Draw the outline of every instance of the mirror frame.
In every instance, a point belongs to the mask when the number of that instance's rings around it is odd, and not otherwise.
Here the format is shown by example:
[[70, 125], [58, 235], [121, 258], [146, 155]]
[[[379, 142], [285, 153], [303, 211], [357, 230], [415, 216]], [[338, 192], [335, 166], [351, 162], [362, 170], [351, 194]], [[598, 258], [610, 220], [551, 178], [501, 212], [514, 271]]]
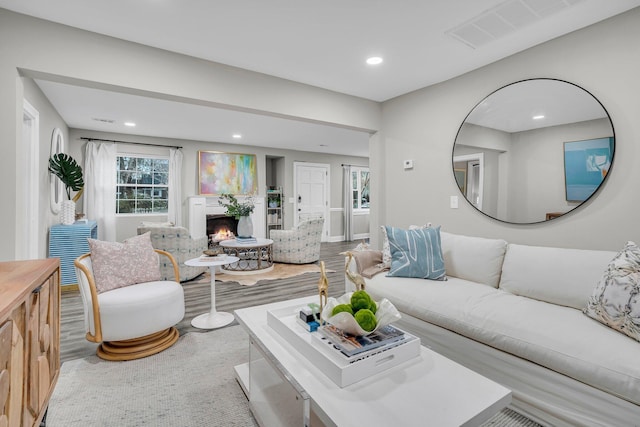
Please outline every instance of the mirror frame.
[[[61, 180], [51, 172], [49, 172], [50, 190], [50, 208], [53, 214], [57, 214], [60, 212], [61, 206], [64, 199], [64, 186]], [[50, 148], [50, 154], [49, 158], [52, 158], [55, 154], [64, 153], [64, 136], [60, 128], [54, 128], [51, 139]]]
[[[584, 206], [598, 194], [604, 186], [614, 165], [615, 159], [615, 145], [616, 141], [615, 128], [611, 117], [608, 111], [604, 106], [591, 92], [576, 84], [561, 79], [540, 77], [542, 78], [536, 78], [524, 79], [507, 84], [493, 91], [479, 101], [474, 106], [465, 117], [457, 131], [452, 149], [451, 162], [451, 168], [453, 181], [456, 187], [467, 203], [477, 211], [489, 218], [503, 223], [523, 226], [535, 224], [546, 223], [557, 218], [563, 217], [575, 211]], [[468, 119], [477, 108], [493, 95], [506, 88], [521, 83], [541, 80], [559, 82], [567, 84], [579, 89], [590, 96], [602, 109], [605, 113], [611, 127], [613, 142], [613, 150], [611, 154], [611, 161], [608, 171], [598, 186], [589, 197], [561, 215], [553, 216], [543, 220], [530, 222], [515, 222], [495, 217], [487, 213], [480, 209], [470, 201], [459, 186], [456, 177], [455, 160], [455, 150], [458, 139], [463, 128]]]

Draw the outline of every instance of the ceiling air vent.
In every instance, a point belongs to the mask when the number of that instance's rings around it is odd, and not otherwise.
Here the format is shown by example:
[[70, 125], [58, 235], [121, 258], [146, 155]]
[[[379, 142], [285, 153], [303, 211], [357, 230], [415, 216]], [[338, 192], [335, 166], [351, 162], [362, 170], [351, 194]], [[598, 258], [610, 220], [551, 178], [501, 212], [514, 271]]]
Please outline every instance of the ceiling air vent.
[[449, 36], [475, 49], [494, 40], [498, 39], [577, 4], [585, 0], [509, 0], [493, 8], [488, 10], [466, 22], [445, 32]]
[[104, 123], [112, 124], [115, 123], [115, 120], [111, 119], [99, 118], [92, 118], [92, 120]]

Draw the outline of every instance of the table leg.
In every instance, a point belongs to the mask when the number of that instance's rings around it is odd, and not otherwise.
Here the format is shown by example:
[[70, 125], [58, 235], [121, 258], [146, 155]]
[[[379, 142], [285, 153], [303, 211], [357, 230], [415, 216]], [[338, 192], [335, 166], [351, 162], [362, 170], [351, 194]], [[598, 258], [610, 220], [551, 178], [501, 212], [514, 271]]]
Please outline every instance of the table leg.
[[234, 317], [233, 314], [224, 312], [218, 312], [216, 309], [215, 284], [215, 266], [210, 266], [211, 286], [211, 309], [209, 313], [202, 314], [194, 318], [191, 323], [194, 327], [202, 329], [213, 329], [225, 326], [234, 321]]

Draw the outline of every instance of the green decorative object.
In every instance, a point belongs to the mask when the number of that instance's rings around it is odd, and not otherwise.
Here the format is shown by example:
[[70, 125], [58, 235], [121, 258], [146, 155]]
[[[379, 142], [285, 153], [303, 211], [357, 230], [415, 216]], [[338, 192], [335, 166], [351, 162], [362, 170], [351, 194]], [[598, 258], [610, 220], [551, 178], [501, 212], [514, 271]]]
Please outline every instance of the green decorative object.
[[353, 312], [357, 313], [359, 310], [366, 309], [370, 309], [372, 305], [376, 305], [375, 304], [369, 295], [369, 294], [362, 290], [358, 290], [360, 291], [355, 291], [351, 297], [351, 304]]
[[347, 312], [353, 315], [353, 310], [350, 304], [340, 304], [336, 306], [335, 306], [333, 310], [332, 311], [332, 316], [333, 316], [341, 312]]
[[244, 202], [239, 202], [235, 196], [231, 194], [221, 194], [218, 201], [219, 205], [226, 207], [226, 214], [233, 217], [238, 220], [242, 217], [249, 216], [254, 210], [254, 202], [252, 197], [248, 197]]
[[[82, 168], [72, 157], [64, 153], [56, 153], [49, 160], [49, 164], [48, 169], [50, 173], [56, 176], [65, 187], [66, 191], [67, 199], [61, 202], [59, 214], [61, 223], [65, 225], [70, 225], [74, 223], [76, 214], [75, 209], [75, 203], [81, 196], [84, 184]], [[78, 191], [72, 199], [70, 191]]]
[[59, 153], [53, 155], [49, 160], [49, 165], [48, 170], [57, 177], [58, 177], [65, 186], [68, 200], [77, 201], [81, 193], [78, 193], [72, 200], [71, 195], [71, 191], [78, 191], [82, 190], [84, 185], [82, 168], [72, 157], [64, 153]]
[[371, 310], [367, 309], [361, 309], [355, 313], [354, 317], [357, 322], [365, 331], [369, 332], [374, 330], [377, 324], [377, 320], [375, 314]]
[[377, 310], [377, 304], [372, 298], [372, 303], [369, 308], [372, 312], [372, 313], [376, 314]]

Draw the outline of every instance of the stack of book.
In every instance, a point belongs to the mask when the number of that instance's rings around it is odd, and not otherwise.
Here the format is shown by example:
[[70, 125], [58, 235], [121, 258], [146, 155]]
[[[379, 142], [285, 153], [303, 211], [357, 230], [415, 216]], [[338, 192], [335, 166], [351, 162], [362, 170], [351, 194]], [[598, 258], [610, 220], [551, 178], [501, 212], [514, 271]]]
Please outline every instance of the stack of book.
[[246, 237], [236, 236], [236, 242], [239, 244], [253, 244], [257, 243], [257, 239], [254, 237]]
[[365, 336], [354, 336], [346, 333], [332, 325], [327, 324], [319, 327], [318, 332], [323, 338], [331, 342], [335, 349], [338, 350], [347, 357], [361, 356], [365, 353], [375, 349], [379, 350], [384, 346], [396, 346], [401, 344], [405, 339], [405, 333], [401, 330], [389, 325], [382, 327], [372, 334]]

